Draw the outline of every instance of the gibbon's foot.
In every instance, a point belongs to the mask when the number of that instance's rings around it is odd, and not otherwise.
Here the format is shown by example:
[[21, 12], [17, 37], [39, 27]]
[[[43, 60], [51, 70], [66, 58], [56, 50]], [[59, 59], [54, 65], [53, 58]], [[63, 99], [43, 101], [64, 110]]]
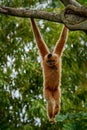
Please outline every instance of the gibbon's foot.
[[51, 124], [55, 124], [56, 122], [54, 118], [50, 118], [49, 120]]

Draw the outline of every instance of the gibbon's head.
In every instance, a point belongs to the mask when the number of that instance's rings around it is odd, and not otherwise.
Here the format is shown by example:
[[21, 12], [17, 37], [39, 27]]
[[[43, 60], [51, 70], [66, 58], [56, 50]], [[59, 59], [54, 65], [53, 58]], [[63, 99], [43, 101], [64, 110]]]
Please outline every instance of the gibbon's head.
[[54, 67], [53, 66], [57, 65], [58, 61], [58, 55], [49, 53], [49, 54], [46, 55], [44, 59], [45, 63], [50, 67]]

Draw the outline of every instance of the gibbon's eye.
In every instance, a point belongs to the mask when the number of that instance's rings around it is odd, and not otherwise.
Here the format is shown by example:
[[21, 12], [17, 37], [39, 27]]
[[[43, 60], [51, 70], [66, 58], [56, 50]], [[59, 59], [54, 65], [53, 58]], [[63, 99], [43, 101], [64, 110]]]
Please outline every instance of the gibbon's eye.
[[48, 62], [55, 62], [55, 60], [48, 60]]
[[49, 60], [46, 62], [50, 65], [53, 65], [55, 61], [56, 60]]
[[49, 60], [46, 62], [55, 62], [55, 60]]

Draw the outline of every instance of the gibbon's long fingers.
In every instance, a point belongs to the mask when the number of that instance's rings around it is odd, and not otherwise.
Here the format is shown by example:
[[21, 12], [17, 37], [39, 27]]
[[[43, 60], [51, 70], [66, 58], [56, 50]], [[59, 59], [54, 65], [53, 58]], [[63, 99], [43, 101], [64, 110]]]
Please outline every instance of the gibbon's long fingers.
[[58, 54], [60, 57], [62, 54], [62, 50], [63, 52], [64, 45], [67, 39], [68, 35], [68, 28], [64, 26], [61, 33], [60, 37], [56, 44], [55, 48], [53, 52], [54, 53]]
[[42, 57], [43, 58], [47, 53], [48, 55], [49, 51], [41, 35], [37, 25], [36, 24], [34, 19], [32, 18], [31, 17], [31, 22], [33, 30], [36, 40], [40, 53]]

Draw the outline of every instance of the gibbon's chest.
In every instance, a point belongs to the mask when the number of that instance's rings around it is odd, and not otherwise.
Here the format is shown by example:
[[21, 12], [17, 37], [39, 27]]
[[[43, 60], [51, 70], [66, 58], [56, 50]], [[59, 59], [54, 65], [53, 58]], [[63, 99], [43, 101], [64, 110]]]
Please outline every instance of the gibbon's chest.
[[51, 67], [47, 66], [44, 62], [42, 65], [43, 69], [43, 73], [45, 77], [48, 77], [52, 79], [52, 78], [57, 76], [57, 78], [59, 74], [61, 70], [60, 71], [61, 67], [61, 63], [56, 65], [56, 66]]
[[44, 68], [44, 73], [45, 79], [54, 80], [57, 78], [58, 78], [59, 72], [58, 68], [55, 67], [51, 68], [47, 67], [49, 68]]
[[54, 88], [59, 85], [60, 79], [60, 75], [61, 69], [60, 71], [60, 66], [58, 65], [59, 66], [55, 66], [51, 68], [47, 66], [43, 66], [43, 72], [44, 80], [44, 84], [45, 86], [49, 86], [51, 90], [52, 89], [56, 89]]

